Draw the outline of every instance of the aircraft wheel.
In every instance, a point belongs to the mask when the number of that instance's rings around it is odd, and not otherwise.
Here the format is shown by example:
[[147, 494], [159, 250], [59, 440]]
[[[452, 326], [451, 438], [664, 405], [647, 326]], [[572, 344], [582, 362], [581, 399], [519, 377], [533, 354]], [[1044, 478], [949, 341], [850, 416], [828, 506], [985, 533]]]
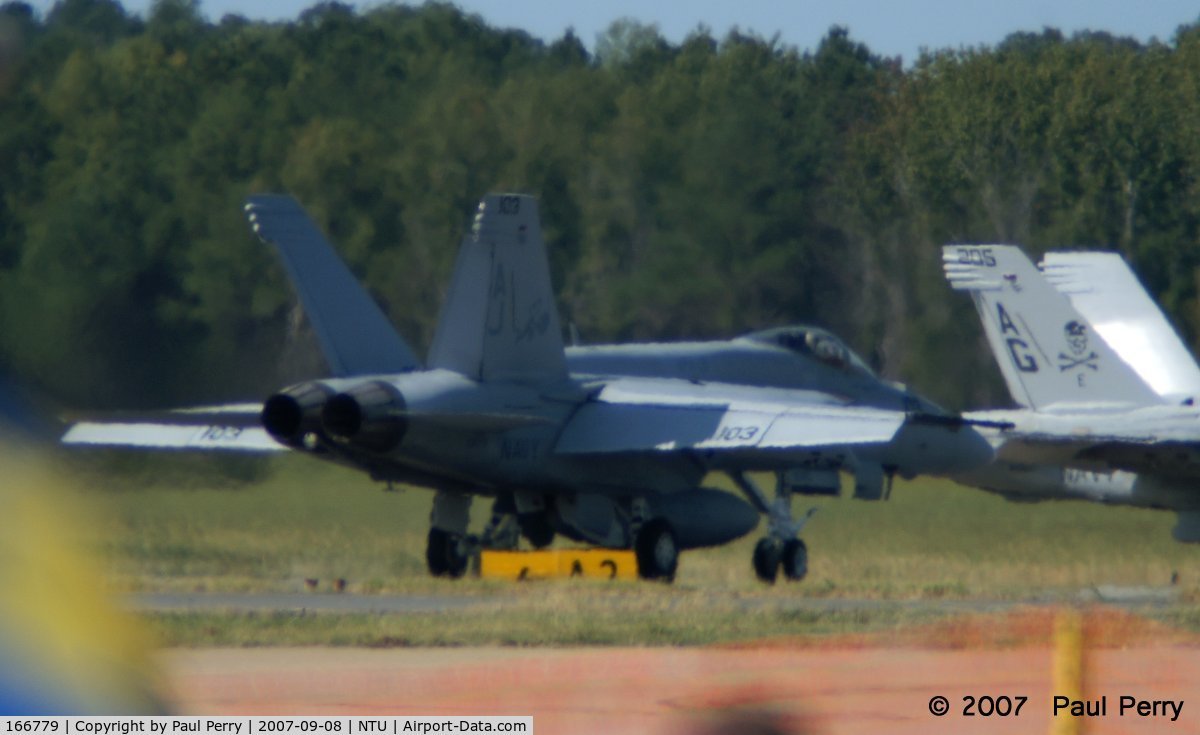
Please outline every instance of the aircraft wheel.
[[466, 571], [468, 564], [468, 559], [460, 550], [460, 536], [437, 528], [431, 528], [428, 536], [426, 554], [427, 567], [433, 576], [447, 576], [451, 578], [461, 577]]
[[536, 550], [547, 547], [553, 542], [555, 534], [554, 528], [545, 512], [518, 514], [518, 522], [522, 534]]
[[755, 547], [752, 560], [755, 573], [758, 578], [765, 583], [772, 584], [776, 581], [782, 555], [779, 542], [773, 538], [767, 537], [760, 540]]
[[662, 579], [668, 582], [673, 582], [677, 570], [678, 558], [678, 545], [670, 525], [664, 519], [654, 519], [644, 525], [638, 534], [634, 544], [639, 574], [643, 579]]
[[782, 565], [784, 574], [787, 580], [798, 581], [804, 579], [807, 574], [807, 563], [808, 557], [806, 544], [800, 539], [792, 539], [784, 543], [782, 555]]
[[447, 532], [435, 528], [431, 528], [427, 537], [426, 559], [428, 571], [435, 577], [447, 575], [448, 563], [445, 551], [447, 546]]

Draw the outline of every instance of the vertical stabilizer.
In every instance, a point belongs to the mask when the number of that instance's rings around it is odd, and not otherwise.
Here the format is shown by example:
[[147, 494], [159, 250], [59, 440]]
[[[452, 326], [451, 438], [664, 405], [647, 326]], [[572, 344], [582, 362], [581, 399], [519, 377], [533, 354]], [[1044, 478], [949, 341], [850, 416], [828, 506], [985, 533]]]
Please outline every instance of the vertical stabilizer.
[[1158, 306], [1150, 297], [1120, 254], [1112, 252], [1048, 252], [1043, 258], [1042, 269], [1046, 279], [1070, 300], [1072, 304], [1093, 326], [1120, 358], [1126, 362], [1161, 396], [1176, 398], [1200, 396], [1200, 368]]
[[245, 208], [252, 229], [262, 240], [275, 246], [318, 338], [323, 353], [334, 377], [401, 372], [419, 367], [419, 361], [377, 305], [342, 261], [317, 227], [292, 197], [284, 195], [258, 194], [248, 197]]
[[943, 248], [944, 270], [953, 288], [970, 292], [980, 314], [988, 340], [1014, 400], [1027, 408], [1040, 409], [1060, 404], [1088, 404], [1095, 407], [1155, 405], [1163, 402], [1150, 388], [1094, 331], [1090, 323], [1046, 279], [1018, 247], [1007, 245], [951, 245]]
[[508, 380], [534, 382], [566, 378], [564, 347], [541, 231], [536, 199], [528, 195], [489, 194], [481, 201], [470, 233], [464, 238], [429, 356], [429, 367], [450, 369], [477, 380]]

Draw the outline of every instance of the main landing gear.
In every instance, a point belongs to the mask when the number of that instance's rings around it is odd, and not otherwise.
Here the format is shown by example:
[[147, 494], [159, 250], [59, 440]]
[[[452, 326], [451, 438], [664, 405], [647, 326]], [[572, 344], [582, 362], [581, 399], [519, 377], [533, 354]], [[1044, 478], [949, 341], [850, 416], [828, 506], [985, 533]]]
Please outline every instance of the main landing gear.
[[534, 548], [544, 548], [554, 540], [555, 531], [544, 508], [525, 508], [509, 493], [499, 494], [493, 504], [490, 518], [481, 535], [477, 536], [468, 533], [469, 515], [471, 495], [443, 491], [435, 495], [426, 549], [426, 564], [432, 576], [456, 578], [463, 576], [468, 569], [472, 558], [476, 558], [482, 549], [513, 550], [518, 548], [519, 540], [523, 535]]
[[[472, 496], [443, 490], [435, 495], [426, 550], [426, 563], [433, 576], [456, 578], [463, 576], [482, 550], [516, 550], [522, 536], [536, 549], [544, 548], [554, 540], [555, 530], [546, 506], [529, 503], [528, 499], [506, 493], [499, 495], [493, 505], [490, 519], [480, 536], [468, 534], [469, 512]], [[678, 539], [670, 523], [661, 516], [651, 517], [645, 500], [638, 497], [626, 511], [620, 534], [607, 545], [631, 547], [637, 562], [639, 578], [673, 582], [677, 570], [680, 550]], [[572, 537], [604, 545], [603, 537]]]
[[427, 538], [426, 561], [428, 569], [433, 576], [456, 578], [463, 576], [467, 570], [474, 547], [478, 545], [478, 540], [467, 535], [471, 497], [465, 494], [439, 491], [435, 496], [431, 516], [431, 527]]
[[426, 557], [427, 566], [432, 576], [459, 578], [468, 570], [471, 541], [463, 535], [449, 532], [435, 527], [430, 529], [427, 540]]
[[673, 582], [677, 570], [679, 553], [677, 541], [669, 523], [663, 519], [657, 518], [644, 523], [636, 533], [634, 544], [639, 576], [644, 579]]
[[793, 520], [791, 512], [792, 486], [784, 480], [783, 472], [777, 475], [774, 501], [768, 501], [764, 493], [752, 480], [741, 473], [735, 473], [730, 476], [754, 506], [768, 517], [768, 534], [756, 544], [752, 558], [752, 563], [756, 576], [765, 583], [774, 584], [781, 568], [786, 580], [795, 581], [804, 579], [808, 571], [808, 553], [806, 544], [799, 537], [800, 532], [817, 509], [812, 507], [801, 519]]

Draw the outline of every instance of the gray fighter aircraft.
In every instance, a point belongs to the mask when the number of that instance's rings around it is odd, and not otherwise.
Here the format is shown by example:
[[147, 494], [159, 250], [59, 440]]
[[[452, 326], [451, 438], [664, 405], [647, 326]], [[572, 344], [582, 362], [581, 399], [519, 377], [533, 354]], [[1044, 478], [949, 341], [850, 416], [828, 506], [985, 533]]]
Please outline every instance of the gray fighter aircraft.
[[[841, 341], [819, 329], [800, 327], [767, 330], [729, 341], [564, 348], [541, 234], [535, 198], [507, 194], [485, 196], [461, 247], [431, 349], [422, 365], [296, 202], [285, 195], [251, 196], [246, 208], [254, 232], [277, 249], [314, 329], [333, 376], [289, 386], [260, 403], [171, 411], [167, 416], [80, 422], [64, 434], [64, 443], [261, 451], [287, 449], [361, 469], [377, 480], [425, 486], [435, 491], [427, 551], [428, 568], [435, 575], [460, 576], [478, 547], [513, 548], [522, 535], [536, 548], [550, 543], [556, 532], [587, 543], [635, 550], [643, 578], [672, 579], [680, 550], [722, 544], [752, 531], [761, 512], [769, 517], [768, 533], [755, 549], [754, 566], [761, 579], [804, 577], [808, 551], [798, 535], [805, 519], [792, 519], [793, 493], [837, 494], [840, 469], [854, 472], [856, 497], [881, 499], [891, 476], [958, 472], [990, 461], [991, 447], [972, 427], [902, 387], [879, 380]], [[476, 495], [494, 497], [492, 519], [479, 537], [468, 535], [468, 508]], [[707, 473], [726, 472], [748, 499], [700, 485]], [[773, 472], [777, 480], [773, 501], [753, 482], [749, 472]]]
[[1019, 500], [1079, 498], [1108, 503], [1175, 510], [1178, 519], [1172, 535], [1181, 542], [1200, 542], [1200, 494], [1195, 487], [1200, 475], [1200, 413], [1193, 401], [1200, 384], [1200, 371], [1170, 326], [1118, 255], [1097, 253], [1049, 253], [1040, 272], [1018, 247], [1007, 245], [949, 245], [943, 251], [944, 269], [953, 288], [970, 292], [984, 325], [984, 331], [1018, 410], [971, 412], [965, 416], [1000, 428], [983, 429], [997, 450], [995, 463], [954, 479]]

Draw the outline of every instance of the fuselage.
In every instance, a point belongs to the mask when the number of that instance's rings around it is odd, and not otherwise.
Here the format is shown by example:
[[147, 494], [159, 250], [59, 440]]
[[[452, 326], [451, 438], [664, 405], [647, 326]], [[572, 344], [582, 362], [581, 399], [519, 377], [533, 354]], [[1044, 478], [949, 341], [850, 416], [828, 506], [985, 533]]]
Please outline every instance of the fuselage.
[[868, 443], [823, 453], [811, 450], [736, 452], [631, 452], [599, 455], [555, 453], [557, 439], [576, 411], [614, 381], [638, 378], [677, 386], [729, 385], [765, 404], [777, 397], [840, 406], [858, 406], [937, 417], [947, 416], [943, 410], [900, 386], [878, 379], [835, 338], [820, 330], [796, 328], [770, 331], [728, 341], [584, 347], [567, 350], [568, 378], [554, 383], [478, 382], [448, 370], [424, 370], [295, 386], [268, 400], [263, 422], [274, 437], [294, 448], [314, 450], [323, 457], [369, 467], [375, 476], [452, 490], [485, 492], [516, 488], [548, 493], [567, 491], [599, 492], [612, 495], [666, 493], [695, 488], [710, 470], [779, 470], [816, 464], [837, 469], [867, 464], [905, 475], [946, 472], [980, 464], [990, 457], [990, 447], [969, 428], [915, 422], [903, 426], [889, 443]]

